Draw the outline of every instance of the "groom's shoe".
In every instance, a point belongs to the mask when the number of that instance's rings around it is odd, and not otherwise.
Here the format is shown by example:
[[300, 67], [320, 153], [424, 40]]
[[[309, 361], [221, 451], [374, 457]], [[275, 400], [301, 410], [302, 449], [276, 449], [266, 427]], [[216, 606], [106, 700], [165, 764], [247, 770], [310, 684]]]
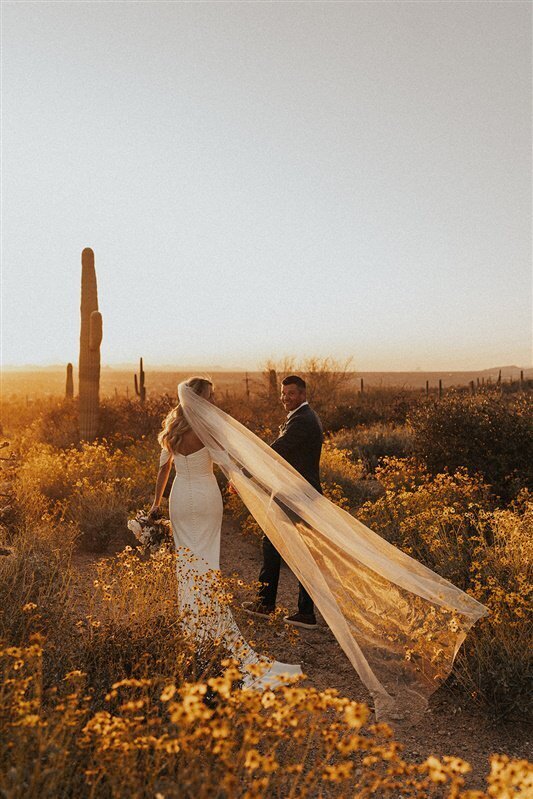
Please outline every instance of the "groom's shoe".
[[275, 611], [275, 607], [266, 606], [259, 599], [254, 601], [246, 601], [242, 603], [242, 608], [247, 612], [252, 615], [259, 616], [257, 617], [267, 618], [273, 615]]
[[290, 616], [284, 617], [284, 621], [294, 626], [303, 628], [308, 629], [313, 629], [317, 627], [317, 623], [316, 618], [314, 614], [306, 614], [298, 612]]

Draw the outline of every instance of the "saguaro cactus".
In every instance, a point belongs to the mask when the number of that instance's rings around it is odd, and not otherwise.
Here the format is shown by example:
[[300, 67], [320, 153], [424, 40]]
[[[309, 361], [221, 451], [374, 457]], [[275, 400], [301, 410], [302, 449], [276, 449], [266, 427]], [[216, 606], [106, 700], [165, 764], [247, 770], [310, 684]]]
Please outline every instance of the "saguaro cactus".
[[144, 404], [146, 398], [145, 377], [145, 373], [143, 367], [143, 360], [141, 356], [140, 361], [139, 380], [136, 373], [134, 376], [134, 381], [135, 393], [139, 398], [141, 404]]
[[100, 346], [102, 339], [102, 317], [98, 309], [97, 284], [94, 263], [94, 254], [91, 248], [85, 248], [82, 253], [81, 304], [80, 308], [81, 314], [79, 366], [79, 420], [80, 438], [89, 441], [94, 439], [98, 431], [99, 408]]
[[73, 399], [74, 392], [73, 379], [73, 367], [72, 363], [67, 363], [66, 380], [66, 394], [65, 392], [66, 399]]

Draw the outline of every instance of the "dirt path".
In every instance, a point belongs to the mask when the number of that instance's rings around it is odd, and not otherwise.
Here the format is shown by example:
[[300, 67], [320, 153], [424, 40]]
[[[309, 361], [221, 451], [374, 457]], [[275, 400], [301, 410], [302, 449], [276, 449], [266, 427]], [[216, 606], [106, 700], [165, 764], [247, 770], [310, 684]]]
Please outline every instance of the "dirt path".
[[[533, 747], [533, 731], [524, 724], [493, 725], [481, 711], [465, 703], [461, 707], [444, 689], [433, 696], [426, 714], [416, 727], [405, 730], [395, 729], [395, 738], [405, 746], [404, 754], [409, 761], [420, 762], [432, 753], [437, 756], [452, 755], [465, 759], [472, 765], [472, 774], [468, 776], [467, 787], [473, 789], [485, 788], [484, 778], [489, 771], [489, 756], [494, 753], [504, 753], [515, 758], [530, 758]], [[273, 627], [259, 620], [255, 622], [246, 614], [237, 610], [235, 615], [246, 637], [255, 639], [257, 649], [261, 652], [261, 642], [267, 645], [270, 654], [285, 662], [299, 662], [309, 679], [310, 684], [319, 689], [333, 688], [349, 698], [371, 704], [370, 696], [324, 622], [318, 614], [318, 629], [310, 631], [302, 630], [295, 635], [280, 628], [280, 624]], [[257, 580], [261, 559], [259, 540], [249, 536], [243, 536], [229, 518], [223, 525], [221, 551], [221, 570], [226, 575], [236, 575], [248, 584]], [[100, 559], [109, 557], [121, 550], [124, 544], [118, 544], [104, 555], [77, 554], [73, 561], [76, 577], [73, 587], [73, 599], [82, 614], [82, 593], [94, 578], [96, 564]], [[296, 579], [286, 567], [282, 567], [278, 598], [278, 605], [295, 612], [298, 592]]]

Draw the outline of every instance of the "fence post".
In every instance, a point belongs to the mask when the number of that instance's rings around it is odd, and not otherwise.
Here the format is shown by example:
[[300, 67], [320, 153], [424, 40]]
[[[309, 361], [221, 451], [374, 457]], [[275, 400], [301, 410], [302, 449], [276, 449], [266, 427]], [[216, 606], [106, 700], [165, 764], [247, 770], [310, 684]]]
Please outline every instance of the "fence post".
[[361, 394], [364, 393], [364, 382], [363, 378], [360, 378], [360, 392]]
[[426, 400], [429, 396], [429, 380], [426, 380], [425, 388], [426, 396]]
[[472, 395], [476, 394], [475, 393], [475, 387], [474, 380], [471, 380], [470, 383], [470, 390]]
[[442, 379], [439, 379], [439, 399], [442, 399], [443, 393]]

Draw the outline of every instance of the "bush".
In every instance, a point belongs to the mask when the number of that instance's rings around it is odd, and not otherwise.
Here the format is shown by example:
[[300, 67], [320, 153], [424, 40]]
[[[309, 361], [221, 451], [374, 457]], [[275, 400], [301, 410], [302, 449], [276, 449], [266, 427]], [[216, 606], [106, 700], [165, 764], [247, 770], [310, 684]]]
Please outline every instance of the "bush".
[[107, 440], [59, 450], [49, 445], [25, 442], [28, 448], [23, 454], [25, 459], [17, 471], [14, 485], [17, 504], [26, 525], [38, 524], [44, 516], [56, 523], [69, 522], [79, 527], [80, 545], [89, 550], [104, 550], [111, 540], [122, 533], [129, 538], [126, 528], [127, 514], [144, 506], [153, 491], [157, 469], [159, 445], [152, 440], [142, 440], [132, 445], [124, 452], [110, 448]]
[[161, 429], [163, 420], [167, 414], [177, 403], [177, 399], [167, 394], [147, 399], [143, 405], [137, 399], [102, 399], [100, 405], [99, 437], [107, 440], [109, 447], [124, 449], [140, 441], [145, 437], [157, 443], [157, 435]]
[[[149, 398], [143, 405], [136, 399], [121, 398], [117, 399], [103, 398], [100, 401], [99, 423], [96, 441], [106, 440], [108, 446], [113, 449], [124, 449], [147, 437], [151, 437], [155, 440], [166, 415], [177, 402], [176, 398], [164, 393], [161, 397]], [[19, 404], [19, 409], [28, 422], [25, 429], [17, 428], [15, 434], [16, 441], [27, 446], [27, 442], [37, 442], [50, 445], [57, 449], [68, 449], [79, 444], [78, 400], [62, 400], [56, 399], [52, 405], [39, 403], [34, 407], [26, 408]]]
[[462, 465], [472, 472], [479, 472], [491, 486], [496, 495], [506, 502], [515, 497], [522, 487], [533, 488], [533, 398], [531, 394], [501, 396], [493, 391], [470, 396], [451, 393], [437, 403], [427, 403], [410, 414], [409, 421], [413, 428], [415, 453], [423, 459], [431, 473], [436, 474], [446, 470], [453, 471]]
[[457, 679], [470, 695], [488, 705], [498, 718], [530, 717], [532, 706], [531, 692], [527, 689], [528, 677], [531, 673], [533, 652], [530, 617], [533, 600], [533, 497], [524, 491], [512, 508], [479, 514], [475, 520], [478, 535], [472, 540], [473, 546], [469, 578], [471, 594], [490, 609], [490, 615], [477, 623], [459, 653], [455, 673]]
[[322, 452], [321, 465], [321, 478], [324, 494], [329, 498], [346, 509], [356, 509], [363, 503], [380, 495], [381, 489], [375, 480], [370, 480], [365, 477], [362, 461], [353, 461], [348, 450], [335, 446], [331, 439], [326, 439]]
[[343, 429], [333, 435], [330, 440], [333, 445], [340, 449], [348, 452], [350, 457], [354, 462], [361, 461], [367, 473], [374, 473], [380, 459], [386, 456], [401, 457], [407, 457], [413, 453], [413, 437], [411, 428], [407, 425], [398, 425], [380, 422], [366, 427], [362, 426], [352, 429]]
[[323, 419], [325, 429], [333, 433], [346, 428], [354, 428], [381, 423], [397, 425], [404, 425], [408, 415], [421, 401], [419, 392], [388, 388], [373, 388], [361, 393], [353, 392], [349, 398], [345, 396], [339, 397], [332, 406], [330, 411]]
[[532, 497], [525, 491], [510, 510], [494, 509], [488, 489], [480, 477], [472, 477], [463, 469], [431, 478], [428, 472], [414, 460], [385, 459], [377, 474], [386, 493], [374, 503], [366, 503], [357, 514], [360, 520], [395, 545], [485, 604], [491, 612], [489, 616], [479, 621], [470, 632], [459, 654], [453, 674], [455, 679], [472, 697], [481, 702], [498, 718], [514, 718], [527, 715], [530, 701], [529, 680], [531, 665], [530, 627], [526, 609], [531, 602], [532, 578], [531, 574], [533, 505]]

